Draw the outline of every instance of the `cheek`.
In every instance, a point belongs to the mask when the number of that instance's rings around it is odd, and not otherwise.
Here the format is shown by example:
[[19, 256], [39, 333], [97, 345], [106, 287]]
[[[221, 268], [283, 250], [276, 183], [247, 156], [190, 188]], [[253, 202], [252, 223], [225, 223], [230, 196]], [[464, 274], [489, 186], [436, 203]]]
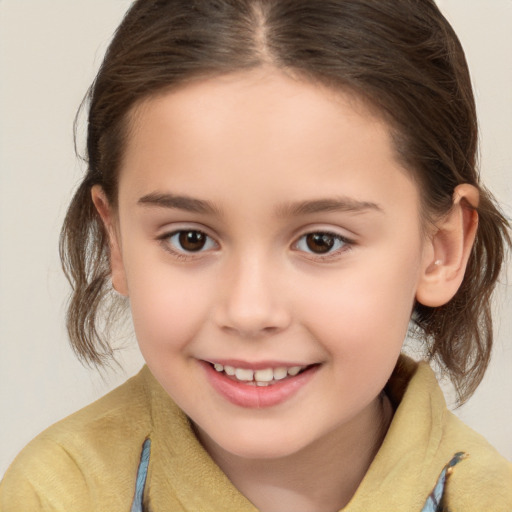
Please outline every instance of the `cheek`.
[[130, 304], [135, 332], [143, 354], [154, 353], [172, 352], [181, 350], [193, 340], [208, 314], [208, 300], [209, 294], [205, 286], [204, 280], [198, 275], [177, 271], [169, 265], [155, 263], [147, 264], [147, 259], [144, 265], [142, 261], [129, 267], [127, 275], [129, 287]]
[[414, 301], [417, 276], [417, 262], [416, 258], [406, 259], [386, 258], [384, 253], [374, 261], [368, 259], [332, 275], [322, 283], [312, 283], [308, 288], [313, 291], [304, 300], [303, 314], [308, 316], [315, 337], [324, 342], [328, 351], [338, 354], [342, 353], [344, 360], [354, 360], [364, 358], [378, 362], [381, 358], [393, 358], [400, 349], [406, 334]]

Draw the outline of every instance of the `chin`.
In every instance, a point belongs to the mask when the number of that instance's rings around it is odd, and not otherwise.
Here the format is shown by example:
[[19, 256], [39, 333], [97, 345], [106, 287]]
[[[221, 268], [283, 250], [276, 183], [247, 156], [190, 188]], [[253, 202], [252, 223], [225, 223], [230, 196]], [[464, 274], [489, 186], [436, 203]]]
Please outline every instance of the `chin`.
[[212, 442], [223, 451], [237, 457], [245, 459], [266, 460], [285, 458], [301, 451], [311, 444], [311, 440], [306, 439], [305, 436], [291, 436], [289, 431], [283, 428], [277, 433], [266, 430], [262, 428], [249, 430], [243, 429], [237, 429], [237, 431], [229, 431], [227, 430], [220, 435], [213, 438], [209, 436], [200, 435], [207, 449]]
[[231, 444], [228, 446], [222, 446], [222, 448], [234, 456], [245, 459], [258, 460], [272, 460], [285, 458], [298, 452], [303, 447], [299, 447], [285, 444], [279, 442], [263, 443], [254, 443], [250, 445], [246, 443]]

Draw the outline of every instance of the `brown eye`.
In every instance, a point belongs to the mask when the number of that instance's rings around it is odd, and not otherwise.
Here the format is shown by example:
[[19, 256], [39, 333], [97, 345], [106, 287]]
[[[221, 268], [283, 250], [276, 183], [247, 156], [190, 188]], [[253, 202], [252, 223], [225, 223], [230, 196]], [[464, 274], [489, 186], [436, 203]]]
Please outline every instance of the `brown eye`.
[[181, 231], [179, 234], [179, 243], [182, 249], [189, 252], [194, 252], [199, 251], [204, 248], [207, 238], [205, 234], [199, 231]]
[[182, 231], [177, 231], [163, 238], [165, 239], [175, 252], [188, 253], [200, 252], [211, 249], [216, 247], [214, 240], [203, 232], [198, 230], [180, 230]]
[[326, 255], [329, 253], [335, 253], [346, 248], [351, 245], [351, 242], [340, 235], [326, 232], [314, 232], [303, 235], [298, 241], [295, 246], [295, 248], [306, 253], [318, 255]]
[[326, 253], [330, 251], [333, 247], [337, 238], [327, 233], [313, 233], [306, 236], [306, 242], [308, 249], [315, 253], [320, 254]]

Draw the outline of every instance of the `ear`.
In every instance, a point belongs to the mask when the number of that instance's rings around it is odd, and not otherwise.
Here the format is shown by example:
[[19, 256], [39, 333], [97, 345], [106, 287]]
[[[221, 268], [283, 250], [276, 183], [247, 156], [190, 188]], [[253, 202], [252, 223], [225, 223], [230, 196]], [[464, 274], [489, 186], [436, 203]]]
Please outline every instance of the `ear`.
[[453, 206], [449, 213], [438, 222], [431, 237], [426, 243], [422, 265], [422, 272], [416, 294], [416, 300], [423, 305], [431, 307], [438, 307], [445, 304], [451, 300], [458, 290], [463, 280], [466, 268], [478, 227], [478, 214], [476, 210], [479, 200], [479, 193], [477, 188], [468, 184], [463, 184], [456, 187], [453, 196]]
[[109, 238], [110, 258], [111, 273], [112, 285], [115, 290], [122, 295], [128, 296], [128, 290], [123, 262], [119, 235], [116, 222], [116, 216], [102, 188], [98, 185], [94, 185], [91, 190], [92, 200], [102, 220]]

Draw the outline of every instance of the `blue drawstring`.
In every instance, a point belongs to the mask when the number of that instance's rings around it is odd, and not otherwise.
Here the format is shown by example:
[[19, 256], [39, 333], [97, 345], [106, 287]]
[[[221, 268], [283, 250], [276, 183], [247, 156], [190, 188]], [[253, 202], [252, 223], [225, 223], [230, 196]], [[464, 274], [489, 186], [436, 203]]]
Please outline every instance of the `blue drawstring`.
[[444, 509], [443, 504], [444, 493], [447, 480], [452, 471], [452, 468], [468, 455], [462, 452], [457, 452], [450, 461], [444, 468], [441, 473], [433, 490], [429, 496], [421, 512], [443, 512]]
[[143, 512], [143, 498], [149, 463], [151, 444], [151, 442], [149, 438], [144, 441], [142, 449], [140, 461], [137, 473], [135, 494], [130, 511], [131, 512]]

